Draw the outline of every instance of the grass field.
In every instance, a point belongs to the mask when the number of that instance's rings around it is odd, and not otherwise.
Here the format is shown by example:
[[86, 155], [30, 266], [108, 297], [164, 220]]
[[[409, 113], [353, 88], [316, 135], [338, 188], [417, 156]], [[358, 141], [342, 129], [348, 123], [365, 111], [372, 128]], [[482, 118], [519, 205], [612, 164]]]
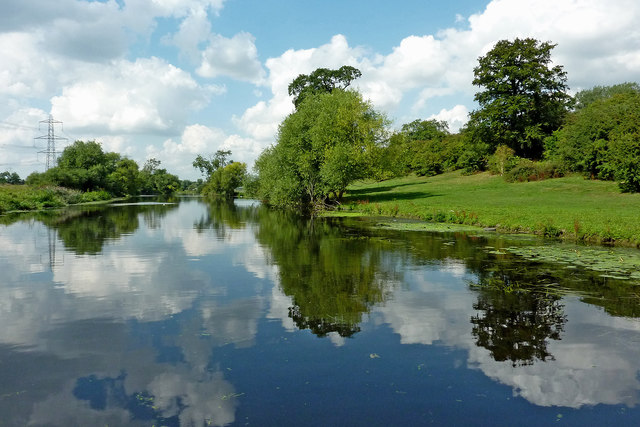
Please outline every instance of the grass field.
[[586, 180], [580, 175], [534, 182], [506, 183], [502, 177], [483, 173], [466, 176], [457, 171], [432, 177], [408, 177], [379, 182], [361, 182], [350, 186], [340, 211], [359, 212], [368, 215], [392, 216], [421, 219], [428, 221], [478, 225], [484, 227], [496, 227], [498, 231], [513, 232], [527, 232], [571, 239], [640, 246], [640, 194], [621, 194], [615, 182]]
[[78, 191], [60, 187], [34, 187], [26, 185], [16, 185], [0, 184], [0, 214], [16, 211], [30, 211], [51, 208], [58, 208], [73, 204], [90, 202], [110, 199], [112, 196], [108, 193], [101, 191], [83, 193]]

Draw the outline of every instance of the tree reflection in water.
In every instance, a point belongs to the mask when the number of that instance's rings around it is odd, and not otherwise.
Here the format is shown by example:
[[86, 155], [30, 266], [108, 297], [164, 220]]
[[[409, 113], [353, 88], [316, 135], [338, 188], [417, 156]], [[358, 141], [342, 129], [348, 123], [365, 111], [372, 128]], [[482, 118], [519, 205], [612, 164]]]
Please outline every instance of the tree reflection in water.
[[257, 231], [258, 241], [269, 249], [270, 263], [277, 265], [281, 290], [291, 297], [294, 305], [289, 308], [289, 316], [300, 329], [308, 329], [320, 337], [335, 332], [344, 338], [359, 332], [363, 314], [368, 313], [372, 306], [384, 301], [399, 276], [393, 268], [384, 268], [382, 260], [384, 247], [390, 244], [383, 240], [371, 239], [358, 235], [351, 235], [339, 222], [326, 219], [307, 219], [283, 212], [260, 209], [260, 227]]
[[520, 282], [518, 278], [501, 271], [485, 275], [475, 287], [478, 291], [478, 299], [473, 308], [484, 313], [471, 316], [472, 333], [477, 345], [486, 348], [496, 361], [510, 361], [514, 367], [533, 364], [535, 360], [554, 359], [547, 347], [548, 340], [560, 340], [566, 319], [563, 305], [559, 296], [547, 293], [529, 282]]

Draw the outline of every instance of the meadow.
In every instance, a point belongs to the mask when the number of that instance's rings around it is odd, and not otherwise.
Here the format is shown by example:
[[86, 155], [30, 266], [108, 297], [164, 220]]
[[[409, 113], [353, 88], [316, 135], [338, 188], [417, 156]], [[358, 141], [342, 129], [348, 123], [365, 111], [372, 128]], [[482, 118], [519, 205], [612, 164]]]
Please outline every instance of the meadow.
[[540, 234], [545, 236], [593, 242], [635, 246], [640, 246], [640, 194], [621, 193], [615, 182], [590, 180], [578, 175], [540, 181], [508, 183], [500, 176], [486, 172], [469, 175], [457, 171], [430, 177], [411, 176], [378, 182], [364, 181], [350, 185], [339, 212], [420, 219], [428, 222], [463, 224], [484, 227], [495, 227], [497, 231]]

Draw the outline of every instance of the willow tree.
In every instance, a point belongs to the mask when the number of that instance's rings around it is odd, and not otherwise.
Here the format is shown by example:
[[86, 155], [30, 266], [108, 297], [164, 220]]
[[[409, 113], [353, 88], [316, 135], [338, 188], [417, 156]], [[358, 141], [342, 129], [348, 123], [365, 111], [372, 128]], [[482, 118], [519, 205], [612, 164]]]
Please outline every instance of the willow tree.
[[265, 151], [256, 162], [261, 197], [275, 205], [294, 205], [323, 203], [331, 199], [340, 200], [347, 186], [355, 180], [365, 177], [372, 167], [374, 155], [385, 136], [386, 119], [366, 102], [358, 92], [335, 89], [329, 92], [308, 95], [294, 113], [290, 114], [280, 125], [276, 145]]

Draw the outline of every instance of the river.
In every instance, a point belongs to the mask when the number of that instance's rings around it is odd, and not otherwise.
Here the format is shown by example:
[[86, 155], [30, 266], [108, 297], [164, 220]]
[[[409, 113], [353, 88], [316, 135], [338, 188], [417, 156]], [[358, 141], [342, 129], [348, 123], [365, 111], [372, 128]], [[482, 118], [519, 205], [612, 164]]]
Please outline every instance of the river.
[[[518, 426], [557, 425], [640, 426], [640, 283], [634, 250], [574, 246], [524, 236], [513, 237], [488, 234], [396, 231], [359, 219], [306, 219], [241, 200], [231, 204], [207, 203], [198, 198], [182, 198], [168, 203], [143, 198], [130, 203], [0, 218], [0, 425], [94, 426], [289, 425], [293, 426], [456, 425]], [[606, 268], [597, 263], [605, 258], [622, 266]]]

